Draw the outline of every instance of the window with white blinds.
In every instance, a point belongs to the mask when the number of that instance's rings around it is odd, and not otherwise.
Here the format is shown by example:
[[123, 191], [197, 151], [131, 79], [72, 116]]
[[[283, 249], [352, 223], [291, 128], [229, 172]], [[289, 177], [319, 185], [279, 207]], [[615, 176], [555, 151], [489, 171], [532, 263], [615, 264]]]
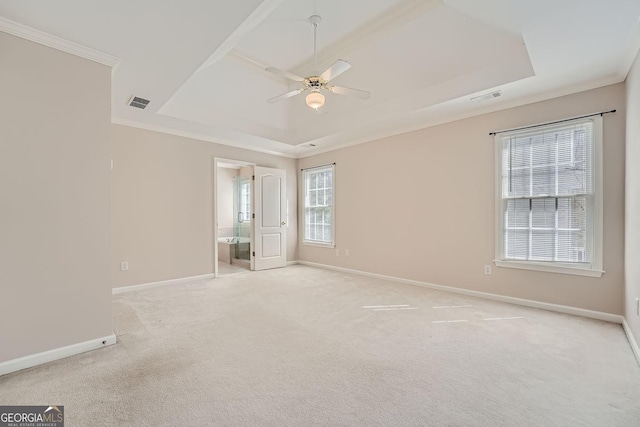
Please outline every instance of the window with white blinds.
[[[517, 268], [524, 268], [522, 264], [545, 265], [557, 268], [547, 271], [570, 272], [557, 269], [596, 270], [601, 274], [601, 186], [596, 178], [600, 173], [598, 166], [602, 161], [595, 156], [601, 152], [601, 117], [594, 117], [558, 124], [538, 127], [524, 131], [496, 135], [498, 154], [498, 227], [500, 231], [497, 260], [521, 263]], [[503, 264], [496, 263], [501, 266], [512, 266]]]
[[324, 246], [334, 246], [334, 171], [334, 165], [330, 165], [303, 170], [304, 194], [304, 235], [303, 244], [319, 245]]

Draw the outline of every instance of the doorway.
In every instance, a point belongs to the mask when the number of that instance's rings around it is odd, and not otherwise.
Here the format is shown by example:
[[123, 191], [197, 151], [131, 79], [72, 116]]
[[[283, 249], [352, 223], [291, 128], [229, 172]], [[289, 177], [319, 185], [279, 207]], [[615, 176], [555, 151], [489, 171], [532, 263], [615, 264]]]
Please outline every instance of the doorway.
[[215, 207], [216, 225], [214, 235], [214, 260], [216, 277], [245, 272], [252, 270], [251, 260], [252, 246], [252, 178], [255, 165], [241, 161], [221, 159], [215, 159]]
[[286, 170], [262, 167], [255, 164], [242, 161], [214, 158], [213, 170], [214, 214], [213, 241], [214, 245], [214, 277], [251, 271], [285, 267], [287, 258], [286, 231], [287, 227]]

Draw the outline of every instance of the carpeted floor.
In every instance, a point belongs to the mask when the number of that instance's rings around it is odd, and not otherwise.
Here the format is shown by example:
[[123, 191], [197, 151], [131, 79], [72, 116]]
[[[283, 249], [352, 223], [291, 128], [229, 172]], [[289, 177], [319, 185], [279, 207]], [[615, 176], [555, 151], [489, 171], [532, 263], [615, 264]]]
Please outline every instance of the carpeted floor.
[[67, 426], [578, 426], [640, 426], [640, 368], [619, 325], [303, 266], [294, 266], [283, 269], [234, 275], [207, 281], [120, 294], [113, 297], [114, 326], [119, 342], [114, 346], [0, 377], [0, 404], [64, 404]]
[[240, 264], [230, 264], [222, 262], [218, 262], [218, 276], [225, 276], [233, 274], [242, 273], [250, 272], [249, 268], [244, 265]]

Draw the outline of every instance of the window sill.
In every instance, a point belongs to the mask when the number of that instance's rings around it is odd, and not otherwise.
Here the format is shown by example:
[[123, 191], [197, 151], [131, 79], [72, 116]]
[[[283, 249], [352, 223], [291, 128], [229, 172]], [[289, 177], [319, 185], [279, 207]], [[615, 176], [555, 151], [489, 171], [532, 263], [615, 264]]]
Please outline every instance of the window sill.
[[494, 262], [497, 267], [501, 267], [518, 269], [538, 271], [572, 275], [592, 277], [601, 277], [605, 271], [599, 270], [564, 266], [558, 265], [551, 265], [532, 262], [516, 261], [494, 260]]
[[335, 243], [327, 243], [311, 241], [306, 241], [302, 240], [302, 245], [307, 246], [319, 247], [330, 248], [335, 248]]

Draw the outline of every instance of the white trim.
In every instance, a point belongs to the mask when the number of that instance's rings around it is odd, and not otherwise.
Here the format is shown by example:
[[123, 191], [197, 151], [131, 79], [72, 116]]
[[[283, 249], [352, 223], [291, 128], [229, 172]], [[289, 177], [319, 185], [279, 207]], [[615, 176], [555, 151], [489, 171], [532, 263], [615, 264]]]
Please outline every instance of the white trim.
[[[296, 155], [282, 151], [266, 149], [243, 143], [236, 141], [227, 140], [209, 135], [191, 131], [175, 129], [167, 126], [153, 123], [147, 123], [119, 117], [112, 115], [111, 122], [114, 124], [166, 134], [172, 135], [203, 141], [250, 151], [294, 159], [297, 159]], [[295, 146], [286, 146], [289, 148], [295, 148]]]
[[291, 266], [299, 264], [299, 261], [295, 260], [293, 261], [287, 261], [286, 266]]
[[640, 365], [640, 348], [627, 322], [626, 318], [623, 318], [622, 325], [632, 350], [634, 354], [639, 365]]
[[578, 316], [620, 324], [623, 322], [623, 317], [619, 315], [568, 306], [549, 303], [496, 294], [440, 285], [408, 279], [401, 278], [345, 268], [299, 260], [299, 264], [354, 274], [411, 285], [447, 292], [465, 295], [480, 298], [523, 306], [551, 311]]
[[213, 279], [215, 274], [205, 274], [203, 275], [181, 278], [168, 280], [148, 283], [114, 288], [112, 290], [113, 295], [135, 291], [152, 288], [186, 283], [197, 281]]
[[[213, 157], [213, 180], [212, 184], [213, 194], [213, 241], [214, 243], [213, 248], [214, 256], [213, 261], [214, 273], [214, 277], [220, 277], [219, 272], [218, 258], [219, 254], [218, 245], [218, 224], [219, 220], [218, 205], [218, 174], [222, 164], [238, 166], [238, 170], [243, 167], [248, 167], [252, 168], [252, 176], [255, 176], [255, 171], [256, 163], [233, 159], [220, 157]], [[250, 228], [250, 252], [252, 252], [254, 247], [255, 247], [253, 225]], [[254, 267], [255, 257], [251, 256], [250, 259], [250, 271], [254, 271]], [[251, 179], [251, 190], [252, 204], [254, 203], [253, 198], [254, 186], [255, 180]], [[253, 205], [250, 209], [254, 210]], [[254, 221], [253, 217], [250, 221]]]
[[[336, 162], [333, 163], [305, 168], [301, 170], [301, 181], [302, 217], [302, 237], [301, 244], [305, 246], [311, 246], [329, 248], [336, 248]], [[307, 174], [324, 170], [331, 170], [332, 181], [331, 188], [332, 194], [331, 217], [331, 241], [327, 242], [308, 240], [305, 237], [306, 224], [307, 190]]]
[[109, 336], [98, 338], [75, 344], [50, 350], [43, 352], [15, 359], [0, 363], [0, 376], [50, 362], [104, 347], [112, 345], [116, 343], [116, 337], [114, 333]]
[[603, 115], [592, 117], [593, 123], [593, 131], [594, 143], [592, 151], [593, 161], [593, 170], [594, 200], [595, 208], [593, 220], [593, 234], [592, 238], [593, 252], [592, 270], [597, 271], [603, 271], [604, 265], [603, 259], [604, 245], [604, 172], [604, 153], [603, 149], [604, 139], [604, 122]]
[[319, 242], [306, 240], [302, 240], [302, 245], [307, 246], [317, 247], [328, 248], [335, 248], [335, 242], [327, 243], [323, 242]]
[[1, 17], [0, 18], [0, 31], [43, 45], [108, 66], [113, 67], [119, 63], [120, 59], [112, 55], [61, 38], [50, 34]]
[[503, 218], [502, 211], [503, 207], [502, 192], [502, 145], [497, 134], [493, 137], [494, 151], [494, 263], [502, 257], [504, 243], [503, 241], [502, 226]]
[[535, 129], [526, 128], [496, 133], [494, 140], [494, 199], [495, 203], [494, 224], [494, 236], [495, 266], [500, 267], [593, 277], [600, 277], [604, 274], [603, 267], [603, 190], [603, 117], [595, 112], [592, 116], [573, 118], [568, 118], [561, 123], [539, 124], [532, 125], [545, 129], [561, 128], [572, 123], [581, 123], [592, 122], [593, 128], [593, 144], [590, 151], [592, 163], [593, 179], [594, 210], [591, 222], [591, 232], [588, 236], [592, 253], [592, 262], [586, 267], [579, 265], [574, 266], [566, 263], [550, 262], [521, 261], [502, 259], [504, 252], [503, 225], [504, 217], [504, 200], [502, 194], [502, 140], [505, 136], [526, 134], [536, 132]]
[[214, 157], [214, 159], [218, 164], [219, 167], [229, 167], [233, 166], [235, 168], [239, 169], [243, 167], [254, 167], [258, 165], [254, 162], [250, 162], [246, 161], [227, 158], [221, 157]]
[[499, 267], [518, 269], [539, 271], [563, 274], [584, 276], [591, 277], [601, 277], [605, 272], [602, 270], [597, 270], [585, 268], [578, 268], [558, 265], [558, 264], [547, 265], [540, 263], [521, 261], [494, 260], [495, 265]]
[[219, 264], [218, 256], [219, 258], [218, 231], [218, 177], [219, 161], [217, 157], [213, 157], [213, 175], [211, 178], [212, 185], [213, 211], [213, 216], [212, 218], [213, 222], [212, 226], [213, 236], [212, 244], [213, 248], [213, 270], [214, 278], [219, 277]]
[[[307, 140], [296, 145], [296, 147], [306, 150], [297, 154], [296, 158], [302, 159], [343, 149], [394, 136], [430, 128], [463, 120], [545, 101], [625, 82], [626, 75], [612, 75], [598, 80], [575, 84], [570, 86], [529, 95], [511, 100], [504, 100], [474, 109], [462, 111], [438, 118], [430, 119], [421, 114], [415, 114], [416, 120], [404, 125], [398, 125], [391, 129], [381, 129], [372, 134], [350, 133], [348, 138], [343, 138], [347, 142], [335, 142], [331, 137], [326, 137]], [[463, 99], [468, 100], [467, 95], [461, 98], [457, 98], [448, 102], [457, 102]], [[318, 145], [313, 148], [309, 148], [309, 142]], [[491, 89], [499, 89], [498, 85]], [[423, 111], [429, 111], [427, 106]], [[635, 54], [631, 60], [635, 58]]]
[[227, 39], [223, 41], [203, 64], [198, 68], [194, 74], [198, 73], [207, 68], [215, 64], [233, 51], [246, 35], [250, 33], [267, 19], [275, 9], [279, 7], [283, 0], [263, 0], [259, 6], [239, 25]]

